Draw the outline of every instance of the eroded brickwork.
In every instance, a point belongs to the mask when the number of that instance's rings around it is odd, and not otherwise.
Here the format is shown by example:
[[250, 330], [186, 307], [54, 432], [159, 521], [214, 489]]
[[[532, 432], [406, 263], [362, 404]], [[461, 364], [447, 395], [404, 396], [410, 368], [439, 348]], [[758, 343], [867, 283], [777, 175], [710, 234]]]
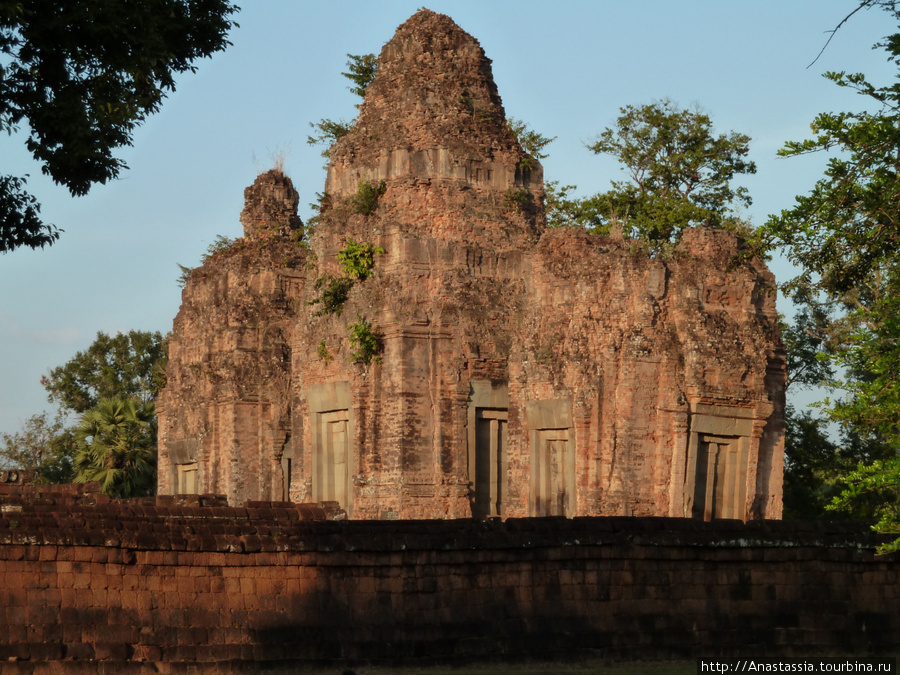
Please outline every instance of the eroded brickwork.
[[[472, 516], [617, 515], [744, 519], [780, 517], [783, 461], [784, 357], [777, 329], [773, 278], [761, 260], [739, 260], [740, 241], [723, 231], [688, 230], [671, 259], [650, 259], [627, 240], [545, 228], [542, 166], [526, 156], [504, 123], [506, 115], [481, 46], [447, 17], [422, 9], [384, 47], [354, 128], [331, 149], [323, 208], [306, 248], [295, 241], [297, 192], [279, 172], [265, 173], [245, 192], [244, 239], [191, 274], [171, 339], [168, 385], [160, 397], [160, 492], [223, 492], [234, 506], [248, 499], [339, 500], [352, 518], [456, 518]], [[323, 312], [322, 289], [342, 272], [336, 256], [351, 240], [381, 246], [371, 278], [354, 283], [338, 312]], [[363, 318], [378, 333], [383, 348], [379, 362], [354, 363], [348, 329]], [[361, 181], [382, 192], [371, 210], [358, 204]]]

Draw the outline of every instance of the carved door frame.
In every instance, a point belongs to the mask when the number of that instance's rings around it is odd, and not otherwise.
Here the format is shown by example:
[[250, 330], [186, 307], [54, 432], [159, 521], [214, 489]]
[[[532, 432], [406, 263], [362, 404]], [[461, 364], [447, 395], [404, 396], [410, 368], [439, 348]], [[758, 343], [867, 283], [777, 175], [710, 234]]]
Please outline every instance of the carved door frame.
[[[710, 520], [714, 518], [730, 518], [746, 520], [749, 516], [748, 494], [752, 494], [756, 479], [755, 466], [750, 461], [754, 422], [750, 410], [730, 406], [698, 405], [690, 417], [689, 438], [683, 485], [682, 516]], [[698, 503], [698, 484], [703, 488], [703, 501], [702, 512]], [[702, 481], [697, 471], [703, 471]], [[710, 451], [714, 455], [710, 462]]]
[[[351, 405], [349, 382], [335, 382], [310, 386], [308, 398], [311, 418], [311, 434], [312, 438], [311, 459], [312, 478], [311, 483], [312, 500], [316, 501], [331, 500], [340, 495], [340, 489], [337, 495], [331, 494], [332, 489], [343, 488], [344, 499], [339, 505], [352, 517], [353, 499], [353, 476], [357, 471], [357, 461], [355, 447], [355, 438], [354, 415]], [[328, 432], [330, 424], [344, 422], [343, 468], [340, 476], [331, 475], [335, 468], [334, 458], [328, 454], [335, 449], [329, 444]]]
[[[507, 449], [508, 445], [507, 428], [509, 399], [507, 382], [484, 380], [472, 380], [470, 386], [470, 396], [468, 408], [467, 459], [467, 469], [471, 508], [473, 517], [497, 516], [504, 517], [507, 511], [508, 475]], [[491, 437], [486, 448], [480, 446], [478, 434], [479, 422], [491, 424]], [[478, 484], [484, 473], [478, 470], [479, 465], [488, 467], [487, 487]], [[476, 501], [486, 493], [488, 497], [487, 509], [480, 503], [476, 505]]]
[[[531, 466], [529, 516], [563, 515], [570, 518], [575, 516], [577, 511], [577, 487], [575, 479], [575, 435], [572, 423], [571, 401], [567, 399], [528, 401], [525, 406], [529, 427], [529, 439]], [[564, 491], [558, 490], [561, 484]]]

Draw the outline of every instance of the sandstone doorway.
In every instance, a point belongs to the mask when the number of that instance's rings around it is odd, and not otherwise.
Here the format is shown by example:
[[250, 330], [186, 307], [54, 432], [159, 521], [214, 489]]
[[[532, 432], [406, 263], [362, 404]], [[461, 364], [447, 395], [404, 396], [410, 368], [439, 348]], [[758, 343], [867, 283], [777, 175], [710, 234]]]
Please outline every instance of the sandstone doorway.
[[697, 464], [692, 512], [691, 517], [708, 521], [721, 518], [743, 518], [743, 513], [740, 507], [744, 500], [746, 477], [745, 465], [739, 437], [725, 437], [702, 434], [698, 437], [697, 450]]
[[574, 516], [571, 506], [574, 502], [574, 457], [571, 452], [568, 429], [542, 429], [537, 431], [537, 461], [535, 467], [535, 500], [537, 512], [535, 515], [544, 516]]
[[475, 465], [474, 478], [474, 496], [472, 508], [473, 516], [478, 518], [505, 515], [507, 484], [507, 440], [508, 410], [477, 408], [476, 413]]
[[183, 464], [176, 464], [176, 485], [175, 494], [199, 494], [198, 471], [198, 462]]
[[312, 426], [312, 497], [314, 501], [336, 501], [352, 516], [353, 498], [352, 476], [355, 469], [353, 445], [354, 433], [354, 420], [348, 381], [314, 385], [309, 388], [309, 403]]
[[317, 455], [317, 468], [315, 497], [317, 501], [337, 501], [343, 506], [349, 503], [350, 491], [349, 449], [349, 415], [347, 410], [338, 410], [317, 414], [320, 440]]

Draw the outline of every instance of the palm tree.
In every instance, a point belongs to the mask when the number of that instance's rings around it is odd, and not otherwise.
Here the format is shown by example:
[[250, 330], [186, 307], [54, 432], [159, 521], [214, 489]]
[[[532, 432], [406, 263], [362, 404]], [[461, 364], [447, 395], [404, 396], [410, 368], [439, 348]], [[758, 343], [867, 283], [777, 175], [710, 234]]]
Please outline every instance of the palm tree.
[[95, 407], [84, 413], [75, 431], [77, 446], [74, 461], [77, 482], [100, 481], [102, 491], [111, 497], [122, 498], [151, 495], [155, 492], [156, 481], [155, 408], [152, 402], [144, 403], [137, 399], [116, 397], [102, 399]]

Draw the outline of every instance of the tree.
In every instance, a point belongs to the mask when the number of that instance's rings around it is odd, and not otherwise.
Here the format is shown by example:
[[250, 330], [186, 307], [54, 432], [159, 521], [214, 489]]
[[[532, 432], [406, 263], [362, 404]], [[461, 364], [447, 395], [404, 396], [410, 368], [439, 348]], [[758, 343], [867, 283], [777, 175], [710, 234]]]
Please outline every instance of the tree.
[[543, 152], [544, 148], [556, 139], [556, 137], [549, 138], [529, 128], [525, 122], [512, 117], [508, 117], [505, 122], [507, 127], [513, 134], [528, 157], [527, 159], [533, 158], [539, 160], [546, 159], [549, 155]]
[[[45, 173], [76, 196], [85, 195], [92, 185], [116, 178], [126, 166], [113, 152], [132, 143], [133, 130], [158, 109], [167, 93], [175, 90], [175, 74], [196, 70], [195, 61], [220, 51], [230, 44], [225, 37], [235, 23], [229, 18], [238, 8], [224, 0], [68, 0], [62, 3], [36, 0], [8, 1], [0, 2], [0, 132], [16, 132], [26, 120], [30, 132], [25, 144]], [[26, 177], [0, 176], [0, 253], [22, 246], [43, 247], [59, 239], [59, 229], [41, 221], [38, 201], [25, 191]]]
[[83, 415], [75, 431], [77, 446], [74, 459], [76, 482], [100, 482], [102, 491], [111, 497], [124, 498], [151, 495], [155, 492], [156, 472], [156, 422], [154, 404], [141, 402], [134, 398], [103, 398], [94, 408]]
[[[799, 411], [789, 404], [785, 413], [785, 468], [783, 494], [785, 519], [831, 519], [843, 517], [874, 522], [885, 503], [880, 494], [855, 490], [849, 500], [842, 497], [846, 487], [847, 477], [856, 473], [860, 467], [869, 467], [876, 463], [892, 459], [895, 450], [876, 436], [860, 434], [854, 427], [842, 427], [836, 440], [826, 418], [814, 415], [810, 410]], [[840, 511], [836, 512], [833, 507], [836, 499], [844, 502]]]
[[154, 400], [165, 382], [166, 344], [160, 332], [131, 331], [110, 336], [99, 331], [96, 340], [85, 350], [78, 353], [64, 365], [51, 370], [48, 376], [42, 377], [41, 383], [49, 393], [48, 399], [76, 413], [83, 413], [96, 406], [101, 399], [115, 397], [135, 397], [144, 403]]
[[51, 419], [48, 413], [44, 412], [33, 416], [26, 420], [20, 432], [14, 434], [0, 433], [0, 467], [22, 469], [35, 472], [38, 481], [46, 483], [61, 483], [70, 482], [75, 477], [72, 462], [75, 444], [71, 430], [66, 428], [64, 416], [59, 412]]
[[378, 68], [377, 55], [370, 53], [363, 55], [357, 55], [347, 54], [348, 59], [347, 64], [349, 72], [343, 72], [342, 75], [350, 80], [354, 85], [348, 89], [361, 98], [365, 98], [365, 93], [368, 86], [374, 79]]
[[[367, 87], [374, 79], [377, 72], [377, 55], [371, 54], [359, 55], [347, 54], [348, 59], [347, 64], [349, 72], [343, 72], [342, 75], [350, 80], [354, 85], [347, 88], [359, 97], [364, 98]], [[310, 126], [319, 132], [312, 136], [308, 136], [307, 141], [308, 145], [324, 145], [325, 149], [321, 153], [323, 157], [329, 157], [330, 148], [335, 142], [348, 133], [356, 125], [354, 121], [348, 122], [341, 120], [322, 119], [317, 123], [310, 123]]]
[[548, 181], [545, 185], [545, 206], [548, 226], [552, 228], [561, 227], [581, 227], [598, 234], [610, 234], [612, 227], [619, 224], [617, 220], [607, 221], [605, 217], [607, 210], [603, 208], [604, 200], [602, 193], [582, 198], [571, 195], [578, 187], [574, 185], [560, 186], [558, 181]]
[[[876, 510], [876, 530], [900, 534], [900, 485], [896, 479], [900, 466], [896, 453], [900, 441], [900, 229], [900, 85], [875, 86], [861, 73], [829, 72], [826, 78], [863, 96], [875, 107], [875, 111], [818, 114], [812, 125], [813, 138], [787, 143], [780, 155], [787, 157], [832, 150], [823, 176], [806, 195], [797, 196], [794, 206], [769, 219], [760, 234], [772, 246], [783, 246], [789, 259], [803, 271], [785, 286], [786, 291], [813, 307], [827, 310], [828, 321], [823, 324], [821, 333], [823, 352], [842, 375], [830, 384], [843, 393], [840, 399], [822, 401], [829, 417], [863, 438], [872, 438], [894, 450], [893, 458], [860, 463], [845, 479], [846, 489], [833, 501], [832, 508], [848, 508], [862, 497], [878, 499], [883, 507]], [[887, 51], [889, 61], [897, 63], [900, 58], [900, 33], [894, 33], [877, 45]], [[883, 2], [865, 1], [859, 7], [879, 6], [900, 23], [900, 11], [891, 0]], [[900, 549], [900, 538], [890, 548]]]
[[732, 187], [731, 182], [736, 174], [756, 173], [755, 163], [747, 160], [749, 137], [738, 133], [714, 135], [710, 117], [698, 110], [681, 110], [669, 99], [650, 104], [623, 107], [614, 127], [603, 129], [597, 141], [587, 147], [595, 153], [612, 155], [622, 163], [630, 178], [629, 182], [613, 181], [611, 190], [588, 198], [581, 208], [595, 231], [606, 234], [614, 223], [620, 225], [627, 236], [642, 238], [650, 242], [672, 241], [682, 229], [692, 226], [729, 227], [729, 221], [736, 219], [732, 204], [751, 205], [751, 200], [745, 187]]
[[[133, 398], [137, 404], [152, 404], [165, 381], [166, 343], [159, 332], [130, 331], [126, 334], [119, 333], [112, 337], [100, 332], [93, 343], [62, 366], [53, 369], [41, 381], [49, 395], [47, 399], [60, 405], [60, 410], [51, 421], [47, 413], [31, 416], [18, 434], [0, 434], [0, 462], [36, 471], [39, 479], [49, 483], [70, 482], [74, 476], [73, 459], [77, 448], [73, 429], [66, 426], [66, 411], [83, 415], [95, 409], [103, 398]], [[154, 418], [147, 431], [154, 448], [156, 443], [156, 423]]]

